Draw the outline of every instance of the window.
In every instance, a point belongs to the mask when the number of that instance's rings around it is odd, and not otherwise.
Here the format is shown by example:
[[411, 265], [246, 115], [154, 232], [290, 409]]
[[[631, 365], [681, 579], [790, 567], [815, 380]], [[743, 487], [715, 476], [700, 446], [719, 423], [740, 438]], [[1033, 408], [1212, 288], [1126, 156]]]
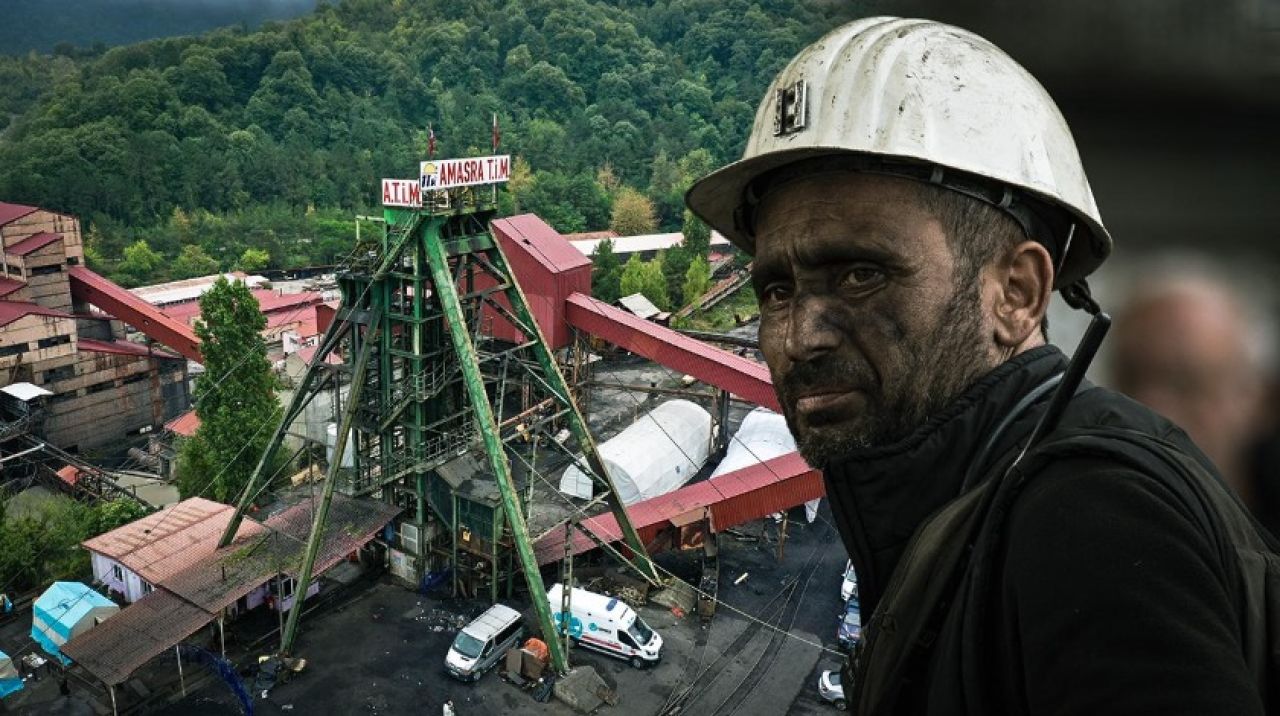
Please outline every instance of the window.
[[69, 365], [56, 368], [45, 371], [43, 375], [43, 382], [46, 384], [53, 382], [62, 381], [75, 377], [75, 370], [73, 365]]
[[628, 647], [637, 648], [638, 646], [628, 632], [619, 630], [618, 635], [619, 640], [623, 645]]
[[144, 581], [142, 583], [142, 591], [144, 595], [152, 593], [154, 590], [154, 586], [148, 582]]
[[120, 565], [116, 564], [112, 564], [112, 575], [115, 580], [119, 582], [123, 582], [124, 580], [123, 571]]
[[93, 394], [113, 389], [114, 387], [114, 381], [110, 380], [102, 382], [87, 387], [85, 395]]
[[47, 338], [39, 339], [37, 343], [39, 349], [45, 349], [69, 343], [71, 342], [71, 337], [68, 335], [60, 335]]
[[280, 584], [280, 596], [283, 598], [287, 598], [293, 594], [295, 587], [294, 580], [291, 578], [283, 580]]
[[29, 276], [38, 276], [54, 274], [62, 271], [62, 264], [54, 264], [56, 265], [31, 268], [29, 271]]
[[79, 257], [69, 256], [66, 260], [67, 265], [75, 266], [80, 263]]
[[29, 348], [27, 342], [13, 345], [0, 347], [0, 357], [4, 357], [18, 355], [24, 352]]
[[144, 372], [131, 375], [123, 379], [121, 384], [126, 385], [146, 380], [150, 377], [150, 373]]

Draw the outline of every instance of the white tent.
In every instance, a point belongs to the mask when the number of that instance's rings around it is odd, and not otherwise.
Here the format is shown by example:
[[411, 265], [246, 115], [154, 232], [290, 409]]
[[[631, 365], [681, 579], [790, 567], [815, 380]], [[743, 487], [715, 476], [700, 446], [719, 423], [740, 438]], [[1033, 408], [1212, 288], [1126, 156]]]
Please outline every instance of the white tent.
[[[599, 452], [608, 470], [622, 502], [627, 505], [661, 495], [676, 489], [688, 482], [706, 462], [710, 450], [711, 432], [711, 416], [706, 410], [687, 400], [673, 400], [662, 404], [611, 439], [599, 445]], [[565, 470], [559, 487], [563, 493], [584, 499], [592, 498], [593, 481], [574, 463]]]
[[[745, 417], [728, 445], [725, 456], [712, 474], [712, 478], [770, 460], [796, 450], [794, 439], [782, 415], [764, 408], [756, 408]], [[815, 499], [806, 503], [806, 515], [809, 522], [815, 520], [820, 499]]]
[[723, 474], [745, 468], [797, 450], [796, 445], [783, 416], [765, 408], [756, 408], [745, 417], [729, 443], [724, 457], [712, 474], [713, 478]]

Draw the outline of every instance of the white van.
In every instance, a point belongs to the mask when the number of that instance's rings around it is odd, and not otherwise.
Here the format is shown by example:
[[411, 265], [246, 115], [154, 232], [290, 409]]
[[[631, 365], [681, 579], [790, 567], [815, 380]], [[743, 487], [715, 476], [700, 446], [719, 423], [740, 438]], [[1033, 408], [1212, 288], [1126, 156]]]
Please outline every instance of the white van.
[[511, 647], [518, 646], [523, 635], [522, 613], [504, 605], [496, 603], [460, 631], [446, 656], [445, 665], [449, 674], [464, 681], [478, 681], [484, 673], [501, 659]]
[[[632, 608], [617, 598], [609, 597], [575, 587], [571, 594], [569, 633], [575, 643], [628, 661], [637, 668], [660, 661], [663, 642], [661, 636], [648, 627]], [[547, 596], [557, 627], [563, 622], [562, 606], [563, 584], [556, 583], [548, 592]]]

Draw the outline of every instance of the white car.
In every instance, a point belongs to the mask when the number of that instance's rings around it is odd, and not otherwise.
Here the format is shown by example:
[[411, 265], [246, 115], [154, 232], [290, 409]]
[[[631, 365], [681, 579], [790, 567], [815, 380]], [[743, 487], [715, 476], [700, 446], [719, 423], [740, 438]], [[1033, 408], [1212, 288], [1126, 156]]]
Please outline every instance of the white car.
[[818, 689], [820, 697], [826, 702], [833, 704], [835, 708], [842, 711], [846, 710], [846, 701], [841, 682], [841, 675], [839, 670], [825, 670], [820, 676], [818, 682]]
[[847, 562], [841, 586], [841, 598], [842, 602], [846, 602], [852, 597], [857, 595], [857, 577], [851, 560]]

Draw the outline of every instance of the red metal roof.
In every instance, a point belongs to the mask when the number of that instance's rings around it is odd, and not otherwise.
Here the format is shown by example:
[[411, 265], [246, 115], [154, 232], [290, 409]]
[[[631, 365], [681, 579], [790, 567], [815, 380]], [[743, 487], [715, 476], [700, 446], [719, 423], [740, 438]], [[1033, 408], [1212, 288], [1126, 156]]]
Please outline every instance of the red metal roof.
[[[162, 585], [169, 578], [191, 567], [214, 552], [219, 538], [232, 517], [234, 507], [196, 497], [184, 500], [141, 519], [83, 542], [85, 548], [117, 561], [154, 585]], [[241, 523], [237, 539], [266, 532], [266, 528], [250, 519]]]
[[144, 300], [83, 266], [72, 266], [69, 270], [71, 293], [76, 300], [86, 302], [114, 315], [154, 340], [176, 351], [184, 357], [197, 362], [204, 362], [199, 349], [200, 342], [190, 327], [168, 316]]
[[9, 277], [0, 276], [0, 297], [9, 295], [26, 286], [25, 282]]
[[[662, 526], [693, 511], [710, 510], [712, 530], [718, 532], [823, 496], [825, 492], [820, 471], [810, 468], [797, 452], [793, 452], [776, 458], [685, 487], [670, 493], [631, 505], [626, 512], [644, 541], [652, 540]], [[584, 520], [580, 525], [606, 542], [616, 542], [622, 538], [614, 515], [606, 513]], [[555, 531], [534, 545], [537, 562], [542, 566], [564, 558], [563, 531]], [[572, 553], [579, 554], [595, 547], [595, 543], [580, 532], [573, 535]]]
[[566, 319], [573, 326], [656, 362], [776, 411], [780, 409], [766, 366], [645, 320], [582, 293], [575, 293], [566, 300]]
[[167, 430], [184, 437], [190, 437], [195, 434], [200, 425], [200, 419], [193, 408], [173, 418], [165, 423], [164, 428]]
[[17, 219], [37, 211], [39, 207], [10, 203], [0, 202], [0, 226], [6, 225]]
[[[279, 294], [270, 289], [252, 289], [251, 293], [258, 302], [260, 311], [270, 317], [274, 314], [288, 316], [292, 312], [297, 312], [295, 318], [304, 314], [301, 308], [322, 303], [321, 294], [307, 292], [292, 294]], [[160, 309], [165, 315], [188, 324], [201, 313], [198, 299], [164, 306]]]
[[174, 353], [158, 348], [149, 348], [143, 345], [129, 341], [103, 341], [82, 338], [77, 341], [77, 346], [79, 350], [102, 353], [143, 357], [153, 357], [161, 359], [167, 359], [182, 360], [182, 357]]
[[505, 239], [527, 250], [530, 255], [552, 273], [557, 273], [591, 264], [590, 259], [584, 256], [543, 220], [534, 214], [524, 214], [516, 216], [492, 221], [492, 231], [501, 239]]
[[35, 303], [16, 301], [6, 301], [0, 300], [0, 326], [4, 326], [28, 315], [39, 315], [63, 318], [74, 318], [71, 314], [41, 306]]
[[47, 232], [41, 232], [28, 237], [12, 245], [5, 249], [6, 253], [19, 256], [24, 256], [33, 252], [63, 238], [60, 234], [55, 234]]

